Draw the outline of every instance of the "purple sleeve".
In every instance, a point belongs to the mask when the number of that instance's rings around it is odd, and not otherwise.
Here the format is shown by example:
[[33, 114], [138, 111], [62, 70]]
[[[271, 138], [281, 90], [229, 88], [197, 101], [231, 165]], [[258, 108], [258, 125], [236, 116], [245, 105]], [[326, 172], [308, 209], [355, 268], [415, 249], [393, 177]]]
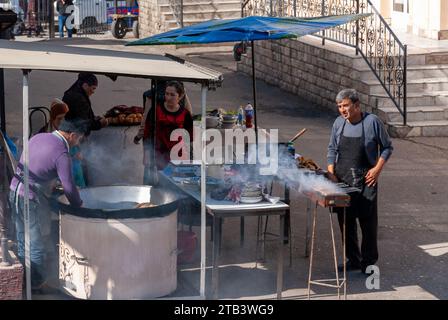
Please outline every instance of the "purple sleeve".
[[72, 174], [72, 163], [69, 154], [66, 152], [57, 158], [56, 163], [57, 172], [60, 179], [66, 196], [72, 206], [79, 207], [83, 204], [79, 194], [78, 190], [76, 187]]

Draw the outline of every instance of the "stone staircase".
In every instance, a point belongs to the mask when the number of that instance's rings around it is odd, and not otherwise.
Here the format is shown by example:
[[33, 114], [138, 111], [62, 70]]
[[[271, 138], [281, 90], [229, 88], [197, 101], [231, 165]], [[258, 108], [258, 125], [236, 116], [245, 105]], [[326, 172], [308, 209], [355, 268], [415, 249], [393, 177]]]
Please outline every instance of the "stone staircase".
[[374, 111], [387, 125], [390, 135], [396, 137], [408, 137], [425, 136], [429, 137], [440, 136], [448, 136], [448, 52], [433, 54], [435, 53], [408, 55], [407, 78], [407, 126], [403, 126], [403, 118], [371, 70], [366, 66], [359, 68], [360, 76], [364, 93], [369, 95], [370, 105]]
[[[213, 19], [224, 19], [241, 18], [241, 0], [183, 0], [183, 18], [184, 26], [187, 26]], [[167, 31], [179, 28], [179, 26], [169, 4], [159, 4], [161, 14], [165, 23], [165, 27]]]

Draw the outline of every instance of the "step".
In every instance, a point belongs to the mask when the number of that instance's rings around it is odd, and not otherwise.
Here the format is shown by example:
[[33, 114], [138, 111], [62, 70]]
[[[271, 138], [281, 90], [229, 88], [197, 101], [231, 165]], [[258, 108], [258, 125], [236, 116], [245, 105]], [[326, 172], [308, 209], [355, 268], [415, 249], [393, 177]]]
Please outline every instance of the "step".
[[[444, 91], [448, 90], [448, 76], [443, 78], [426, 78], [416, 79], [410, 78], [407, 82], [407, 91], [409, 92]], [[384, 93], [384, 89], [377, 78], [376, 80], [368, 80], [363, 82], [368, 85], [370, 90], [369, 94], [379, 94]]]
[[[407, 121], [429, 121], [448, 120], [448, 106], [415, 106], [413, 107], [407, 107]], [[375, 113], [379, 116], [382, 121], [386, 123], [403, 121], [403, 117], [399, 111], [396, 107], [383, 107], [377, 109]]]
[[[239, 0], [183, 0], [183, 4], [184, 6], [189, 5], [199, 5], [197, 4], [206, 5], [215, 5], [228, 4], [232, 4], [237, 5], [241, 7], [241, 1]], [[159, 6], [169, 6], [168, 0], [164, 0], [165, 3], [160, 3]], [[163, 1], [158, 1], [161, 2]]]
[[434, 78], [448, 77], [448, 64], [446, 65], [429, 65], [409, 66], [407, 69], [407, 75], [408, 79], [421, 78], [431, 78], [436, 77]]
[[[415, 54], [411, 55], [408, 55], [407, 60], [407, 66], [426, 65], [426, 54]], [[358, 61], [354, 61], [354, 62], [353, 66], [358, 70], [367, 70], [369, 67], [362, 56], [358, 55], [359, 59], [365, 63], [363, 64], [359, 63]], [[373, 66], [375, 64], [375, 60], [373, 57], [370, 61], [368, 58], [369, 64], [370, 62]]]
[[414, 137], [418, 137], [422, 136], [427, 137], [448, 137], [448, 120], [438, 120], [436, 121], [408, 121], [406, 126], [403, 126], [403, 121], [397, 122], [391, 122], [386, 124], [389, 134], [393, 137], [399, 138]]
[[426, 59], [425, 63], [428, 65], [441, 64], [448, 64], [448, 52], [435, 52], [427, 54], [426, 55]]
[[[177, 21], [174, 19], [168, 19], [170, 20], [165, 20], [165, 24], [169, 30], [171, 30], [179, 28], [178, 24], [177, 26]], [[185, 19], [184, 17], [183, 24], [184, 22], [184, 27], [187, 26], [196, 24], [204, 21], [205, 20], [197, 19]]]
[[[428, 105], [441, 106], [448, 105], [448, 91], [434, 91], [430, 92], [408, 92], [407, 97], [407, 105], [408, 107], [424, 105]], [[373, 107], [393, 107], [395, 106], [389, 96], [385, 94], [379, 94], [371, 95], [369, 99], [369, 104]]]
[[[209, 9], [211, 10], [193, 11], [184, 11], [184, 24], [186, 20], [200, 19], [200, 23], [201, 22], [213, 19], [229, 19], [240, 18], [241, 14], [240, 10], [228, 9], [223, 10]], [[171, 12], [162, 14], [165, 16], [165, 21], [170, 21], [175, 20], [174, 14]]]
[[[229, 1], [206, 1], [208, 0], [201, 1], [187, 2], [184, 0], [184, 12], [187, 11], [201, 12], [205, 10], [209, 10], [212, 9], [220, 11], [221, 10], [230, 10], [228, 9], [239, 10], [241, 18], [241, 2], [239, 1], [227, 0]], [[162, 14], [172, 12], [171, 8], [169, 4], [160, 4], [159, 6]]]
[[[407, 79], [414, 79], [419, 78], [419, 79], [448, 77], [448, 65], [418, 65], [414, 66], [407, 66]], [[359, 79], [363, 81], [374, 80], [378, 79], [370, 68], [364, 69], [358, 70], [359, 74], [360, 72]]]

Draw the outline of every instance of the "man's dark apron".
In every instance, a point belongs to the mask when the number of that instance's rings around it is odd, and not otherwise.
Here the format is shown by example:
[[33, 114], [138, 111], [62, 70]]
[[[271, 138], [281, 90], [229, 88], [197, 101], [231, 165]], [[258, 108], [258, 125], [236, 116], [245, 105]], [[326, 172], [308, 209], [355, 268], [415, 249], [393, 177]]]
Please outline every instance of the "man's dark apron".
[[345, 121], [341, 131], [337, 151], [338, 157], [335, 169], [335, 176], [341, 181], [353, 187], [359, 188], [362, 193], [353, 195], [352, 197], [363, 197], [370, 201], [374, 201], [377, 195], [377, 186], [370, 187], [365, 184], [365, 174], [373, 167], [368, 161], [365, 149], [364, 114], [361, 119], [362, 133], [361, 137], [347, 137], [343, 135], [346, 123]]

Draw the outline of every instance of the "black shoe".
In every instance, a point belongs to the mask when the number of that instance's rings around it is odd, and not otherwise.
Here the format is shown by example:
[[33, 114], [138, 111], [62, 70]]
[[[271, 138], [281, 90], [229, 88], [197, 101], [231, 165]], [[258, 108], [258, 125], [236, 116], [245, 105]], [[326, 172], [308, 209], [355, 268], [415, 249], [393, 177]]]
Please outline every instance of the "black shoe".
[[[346, 270], [347, 272], [351, 271], [360, 270], [361, 268], [361, 264], [359, 263], [354, 263], [350, 260], [346, 262]], [[340, 264], [338, 267], [338, 271], [341, 272], [345, 271], [344, 270], [343, 264]]]

